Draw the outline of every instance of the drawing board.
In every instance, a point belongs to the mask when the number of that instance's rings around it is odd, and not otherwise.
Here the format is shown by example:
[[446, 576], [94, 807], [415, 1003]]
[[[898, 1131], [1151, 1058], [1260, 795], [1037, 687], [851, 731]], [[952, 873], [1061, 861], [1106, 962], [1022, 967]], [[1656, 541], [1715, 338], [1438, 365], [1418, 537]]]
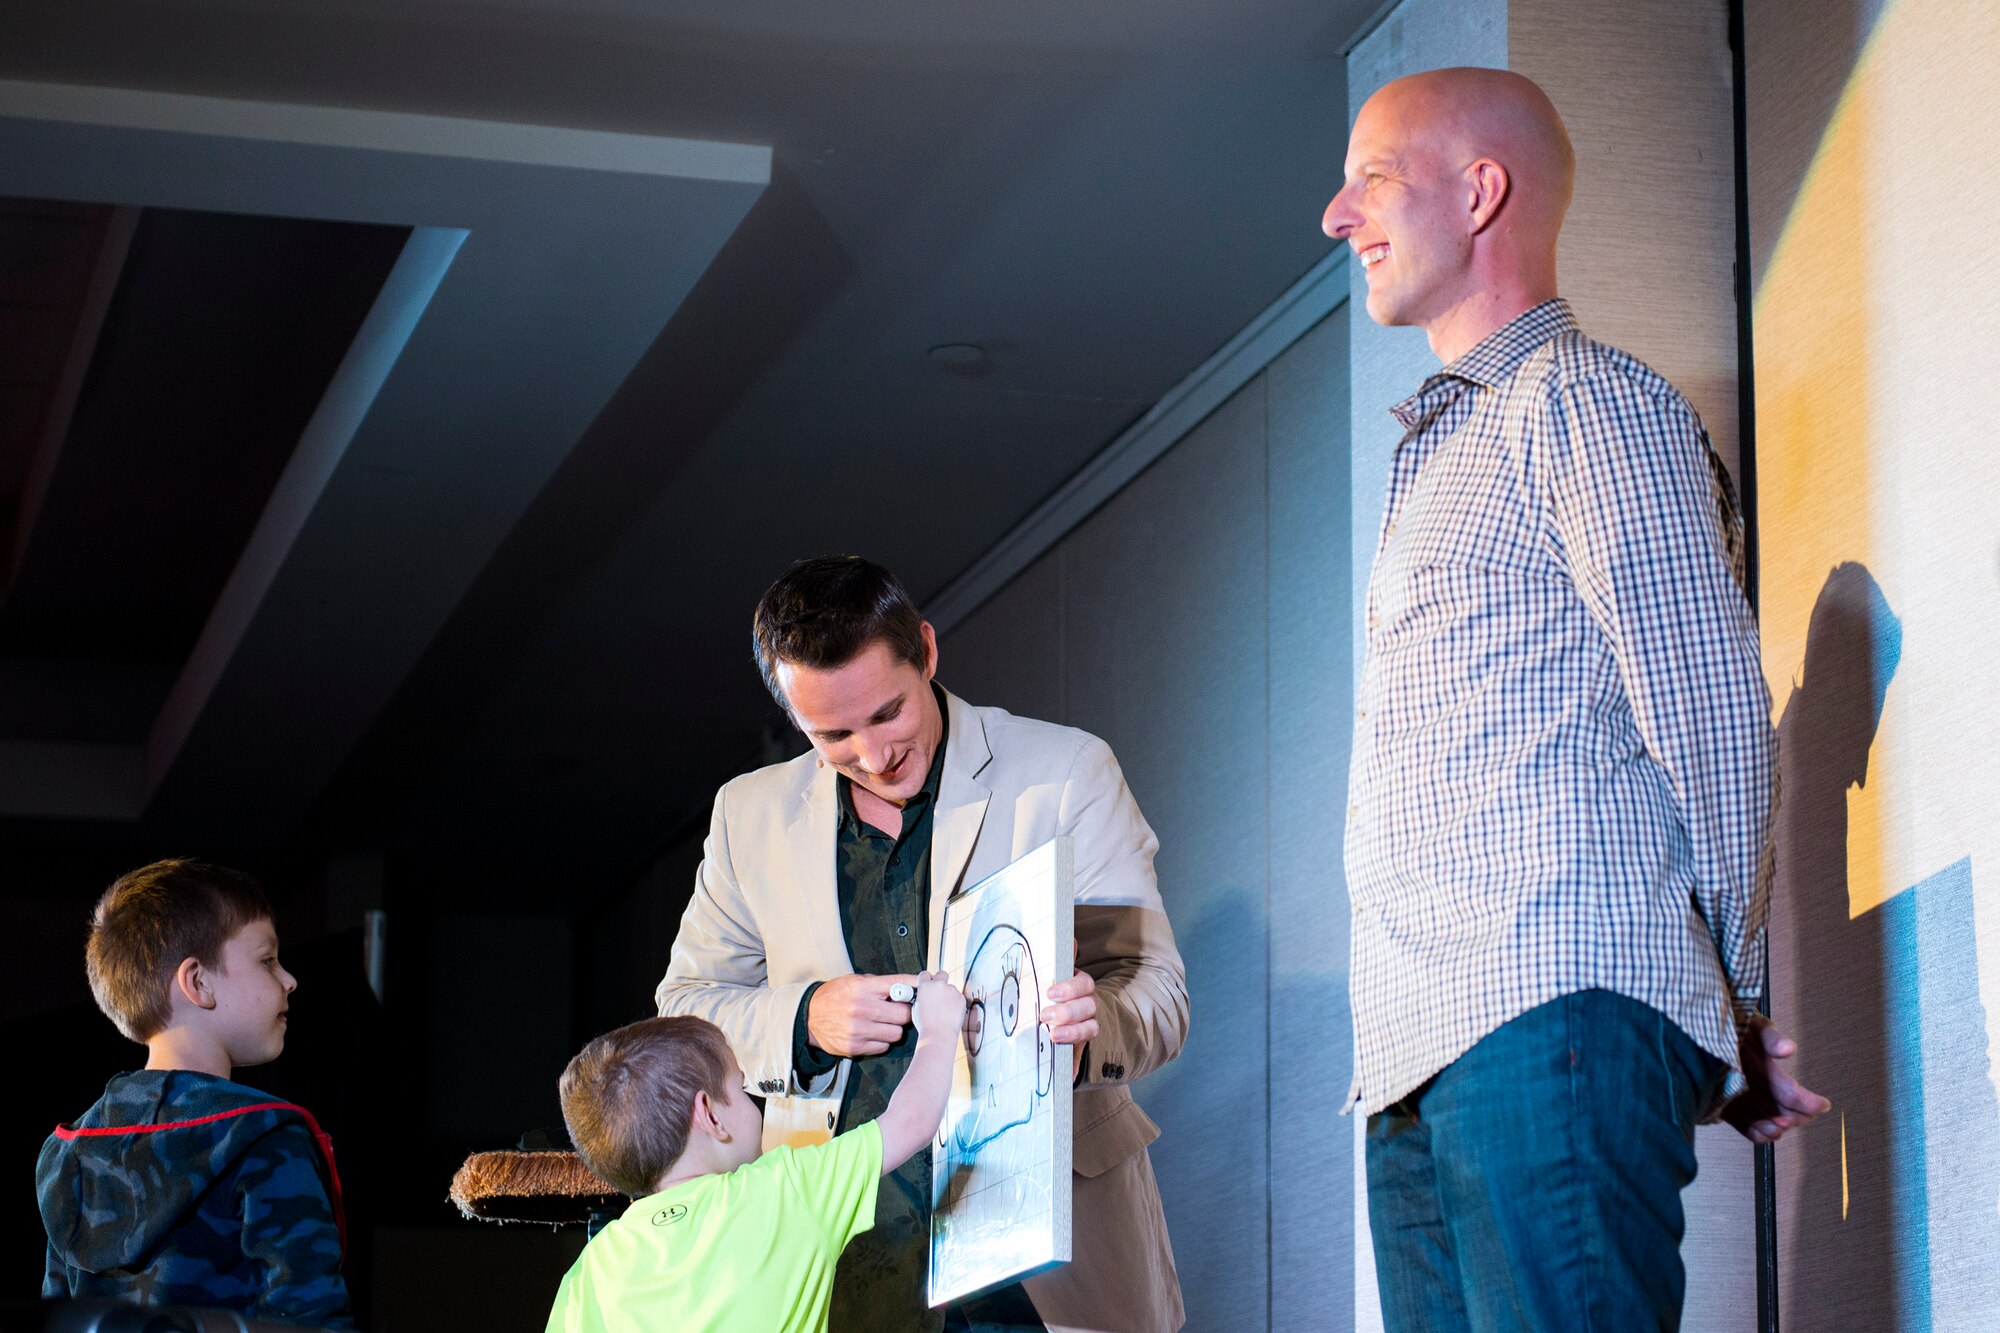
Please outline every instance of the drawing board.
[[1072, 1050], [1052, 1044], [1049, 1026], [1039, 1021], [1047, 986], [1073, 974], [1072, 843], [1058, 836], [951, 899], [945, 907], [940, 965], [967, 996], [967, 1015], [949, 1102], [933, 1151], [929, 1301], [934, 1307], [1043, 1270], [1070, 1257]]

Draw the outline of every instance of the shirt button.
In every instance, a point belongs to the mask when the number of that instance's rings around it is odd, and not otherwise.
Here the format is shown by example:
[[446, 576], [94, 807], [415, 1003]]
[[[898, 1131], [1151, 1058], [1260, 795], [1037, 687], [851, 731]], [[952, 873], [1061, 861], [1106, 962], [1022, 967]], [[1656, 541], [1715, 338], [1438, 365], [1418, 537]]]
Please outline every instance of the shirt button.
[[1353, 819], [1358, 816], [1358, 803], [1351, 803], [1348, 807], [1348, 818]]
[[1397, 525], [1394, 521], [1386, 526], [1385, 535], [1389, 537], [1394, 537], [1397, 532]]
[[900, 937], [906, 937], [910, 931], [906, 923], [897, 925], [897, 935]]
[[1368, 629], [1373, 630], [1377, 628], [1379, 624], [1379, 616], [1373, 612], [1369, 612], [1366, 623]]

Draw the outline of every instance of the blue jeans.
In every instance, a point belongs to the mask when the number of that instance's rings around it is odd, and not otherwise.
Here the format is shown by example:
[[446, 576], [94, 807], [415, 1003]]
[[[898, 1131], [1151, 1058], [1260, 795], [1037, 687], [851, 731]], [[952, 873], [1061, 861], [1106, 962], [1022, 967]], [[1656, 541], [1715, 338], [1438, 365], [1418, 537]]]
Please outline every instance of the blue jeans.
[[1694, 1127], [1727, 1071], [1664, 1016], [1641, 1002], [1593, 989], [1545, 1003], [1503, 1025], [1407, 1098], [1367, 1120], [1366, 1153], [1369, 1215], [1387, 1333], [1490, 1333], [1519, 1330], [1577, 1333], [1678, 1329], [1684, 1291], [1682, 1190], [1695, 1178]]

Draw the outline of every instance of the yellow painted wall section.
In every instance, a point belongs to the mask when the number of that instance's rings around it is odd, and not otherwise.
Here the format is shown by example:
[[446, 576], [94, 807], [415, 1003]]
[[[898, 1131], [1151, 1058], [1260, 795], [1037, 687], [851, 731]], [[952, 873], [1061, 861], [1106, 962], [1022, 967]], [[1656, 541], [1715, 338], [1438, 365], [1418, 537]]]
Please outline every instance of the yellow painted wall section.
[[[1758, 471], [1765, 668], [1779, 709], [1802, 678], [1809, 618], [1831, 571], [1844, 561], [1866, 564], [1901, 624], [1901, 648], [1864, 781], [1849, 791], [1849, 915], [1860, 914], [1970, 853], [1976, 881], [2000, 874], [2000, 518], [2000, 140], [1990, 126], [2000, 91], [2000, 5], [1952, 0], [1903, 0], [1883, 17], [1842, 99], [1757, 294]], [[1981, 939], [2000, 950], [2000, 916], [1982, 912]]]

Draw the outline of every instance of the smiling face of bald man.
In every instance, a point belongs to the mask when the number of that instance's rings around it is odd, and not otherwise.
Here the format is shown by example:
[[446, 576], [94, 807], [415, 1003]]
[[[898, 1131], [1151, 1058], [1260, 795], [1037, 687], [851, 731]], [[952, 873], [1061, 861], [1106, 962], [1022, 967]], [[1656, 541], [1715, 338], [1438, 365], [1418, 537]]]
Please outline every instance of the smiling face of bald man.
[[1456, 304], [1469, 256], [1470, 237], [1463, 223], [1459, 167], [1437, 127], [1391, 85], [1365, 103], [1350, 136], [1344, 184], [1328, 207], [1323, 226], [1329, 235], [1346, 240], [1364, 267], [1369, 315], [1382, 325], [1426, 325]]
[[1344, 181], [1322, 218], [1326, 234], [1347, 242], [1364, 266], [1369, 314], [1380, 324], [1424, 326], [1441, 355], [1555, 293], [1555, 243], [1569, 199], [1574, 167], [1568, 138], [1552, 105], [1530, 80], [1504, 71], [1461, 69], [1436, 71], [1391, 82], [1365, 103], [1351, 132]]

